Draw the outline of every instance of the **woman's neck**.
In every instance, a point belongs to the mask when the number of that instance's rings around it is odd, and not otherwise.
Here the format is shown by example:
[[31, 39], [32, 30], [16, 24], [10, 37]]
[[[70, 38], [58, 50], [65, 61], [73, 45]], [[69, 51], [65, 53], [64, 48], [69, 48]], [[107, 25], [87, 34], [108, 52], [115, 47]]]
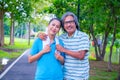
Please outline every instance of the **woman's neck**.
[[50, 42], [51, 44], [54, 40], [55, 36], [51, 35], [48, 34], [49, 40], [50, 38]]

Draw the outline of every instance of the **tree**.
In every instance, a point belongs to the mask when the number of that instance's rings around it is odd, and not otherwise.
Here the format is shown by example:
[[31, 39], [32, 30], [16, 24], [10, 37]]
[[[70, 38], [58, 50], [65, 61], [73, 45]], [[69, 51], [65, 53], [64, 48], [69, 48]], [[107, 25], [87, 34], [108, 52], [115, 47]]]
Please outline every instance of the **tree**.
[[0, 33], [1, 33], [0, 39], [1, 43], [0, 41], [0, 46], [3, 46], [4, 44], [4, 36], [3, 21], [4, 15], [7, 11], [11, 16], [11, 23], [10, 38], [10, 44], [14, 44], [14, 26], [15, 20], [16, 20], [20, 21], [18, 20], [24, 21], [26, 17], [28, 17], [30, 14], [32, 8], [31, 7], [31, 0], [27, 1], [29, 0], [21, 0], [23, 1], [15, 0], [9, 0], [11, 1], [3, 0], [5, 1], [0, 1], [0, 11], [1, 9], [0, 14], [0, 25], [1, 23], [0, 28], [1, 28], [0, 31], [1, 29]]
[[[113, 28], [113, 36], [110, 48], [110, 52], [108, 64], [108, 71], [112, 71], [112, 65], [110, 64], [112, 64], [111, 60], [113, 47], [114, 43], [116, 39], [116, 33], [117, 25], [118, 17], [117, 16], [118, 6], [119, 8], [118, 4], [116, 5], [111, 1], [110, 5], [110, 9], [111, 15], [113, 19], [113, 25], [114, 23]], [[117, 3], [118, 3], [118, 2], [117, 1]]]
[[10, 1], [6, 0], [2, 1], [4, 0], [1, 0], [0, 3], [0, 46], [3, 46], [4, 44], [4, 34], [3, 21], [5, 12], [7, 12], [8, 4]]
[[[23, 21], [28, 21], [25, 19], [29, 17], [32, 10], [31, 2], [32, 3], [31, 0], [28, 1], [28, 0], [23, 0], [23, 1], [16, 1], [16, 0], [13, 0], [13, 2], [11, 4], [9, 8], [9, 11], [11, 15], [11, 30], [10, 31], [11, 31], [11, 35], [10, 35], [10, 43], [12, 45], [14, 44], [14, 24], [15, 24], [15, 21], [19, 21], [20, 20], [22, 23]], [[12, 8], [13, 6], [14, 8]], [[11, 8], [12, 8], [12, 9]]]

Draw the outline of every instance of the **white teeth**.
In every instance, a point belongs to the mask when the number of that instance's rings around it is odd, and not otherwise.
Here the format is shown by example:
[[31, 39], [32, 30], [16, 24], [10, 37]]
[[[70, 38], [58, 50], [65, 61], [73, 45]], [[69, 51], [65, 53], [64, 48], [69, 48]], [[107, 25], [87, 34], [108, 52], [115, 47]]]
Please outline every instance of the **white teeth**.
[[72, 27], [67, 28], [70, 29], [72, 29]]

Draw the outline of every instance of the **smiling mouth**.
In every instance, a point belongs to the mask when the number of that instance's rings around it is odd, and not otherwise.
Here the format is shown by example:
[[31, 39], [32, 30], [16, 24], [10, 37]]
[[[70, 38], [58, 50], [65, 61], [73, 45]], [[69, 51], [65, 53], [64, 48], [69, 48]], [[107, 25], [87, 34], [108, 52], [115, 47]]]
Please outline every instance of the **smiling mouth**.
[[73, 28], [71, 27], [66, 28], [69, 30]]
[[51, 31], [54, 33], [56, 33], [56, 31]]

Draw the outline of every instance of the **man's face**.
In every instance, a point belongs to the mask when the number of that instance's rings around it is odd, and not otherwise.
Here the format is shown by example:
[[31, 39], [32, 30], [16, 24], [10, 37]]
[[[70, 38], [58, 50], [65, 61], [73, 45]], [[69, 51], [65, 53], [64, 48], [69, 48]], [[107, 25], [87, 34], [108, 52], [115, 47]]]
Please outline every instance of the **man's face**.
[[64, 20], [64, 28], [67, 32], [69, 36], [73, 36], [71, 35], [75, 32], [76, 28], [76, 25], [73, 17], [71, 16], [67, 16]]

